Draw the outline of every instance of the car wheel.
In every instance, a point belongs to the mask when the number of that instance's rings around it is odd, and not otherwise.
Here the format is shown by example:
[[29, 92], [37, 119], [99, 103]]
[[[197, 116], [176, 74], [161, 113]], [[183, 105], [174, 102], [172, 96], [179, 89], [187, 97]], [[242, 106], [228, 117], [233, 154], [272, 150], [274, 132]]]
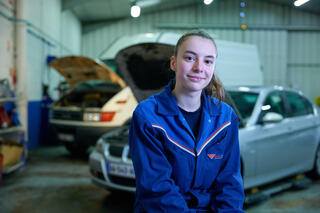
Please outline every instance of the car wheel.
[[314, 164], [313, 170], [309, 173], [307, 175], [312, 178], [315, 179], [320, 179], [320, 145], [319, 145], [316, 152]]
[[77, 156], [86, 156], [88, 153], [88, 147], [86, 146], [81, 145], [74, 143], [66, 143], [64, 144], [66, 148], [72, 155]]

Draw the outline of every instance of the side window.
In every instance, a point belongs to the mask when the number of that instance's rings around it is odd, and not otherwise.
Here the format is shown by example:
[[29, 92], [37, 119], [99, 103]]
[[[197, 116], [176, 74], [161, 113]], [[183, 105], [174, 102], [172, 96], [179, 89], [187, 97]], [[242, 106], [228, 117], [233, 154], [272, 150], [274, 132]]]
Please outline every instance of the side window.
[[311, 104], [307, 99], [300, 95], [293, 92], [286, 92], [286, 97], [290, 105], [291, 112], [290, 117], [299, 116], [310, 114], [314, 113], [313, 112], [313, 108]]
[[281, 114], [283, 117], [287, 117], [287, 115], [283, 99], [280, 93], [281, 92], [273, 92], [269, 94], [264, 103], [262, 107], [262, 111], [264, 115], [265, 113], [269, 112], [273, 112]]

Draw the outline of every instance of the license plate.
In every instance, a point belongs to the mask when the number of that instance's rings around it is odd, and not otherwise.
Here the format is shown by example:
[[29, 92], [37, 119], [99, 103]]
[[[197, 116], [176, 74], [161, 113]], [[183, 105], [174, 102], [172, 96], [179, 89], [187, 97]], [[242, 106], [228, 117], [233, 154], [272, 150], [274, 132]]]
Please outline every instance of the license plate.
[[107, 169], [108, 173], [112, 175], [124, 177], [131, 178], [135, 178], [134, 169], [132, 165], [125, 164], [121, 163], [113, 163], [109, 162], [107, 165]]
[[58, 135], [59, 140], [63, 141], [72, 142], [74, 141], [74, 135], [70, 134], [60, 133]]

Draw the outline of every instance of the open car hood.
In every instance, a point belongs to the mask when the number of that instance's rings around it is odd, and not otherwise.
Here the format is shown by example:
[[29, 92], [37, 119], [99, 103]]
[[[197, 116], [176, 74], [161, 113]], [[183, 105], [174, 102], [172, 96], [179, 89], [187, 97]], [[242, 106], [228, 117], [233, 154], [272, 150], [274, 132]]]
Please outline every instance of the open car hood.
[[118, 84], [123, 88], [126, 86], [126, 83], [114, 72], [108, 67], [104, 64], [97, 63], [97, 62], [89, 58], [81, 56], [68, 56], [66, 57], [58, 58], [52, 61], [49, 66], [57, 70], [65, 79], [68, 84], [72, 89], [78, 83], [90, 80], [102, 80]]
[[170, 57], [173, 53], [174, 46], [166, 44], [158, 43], [154, 43], [146, 43], [134, 45], [126, 48], [120, 51], [116, 56], [115, 60], [117, 67], [117, 71], [123, 75], [126, 82], [131, 88], [135, 96], [139, 102], [160, 91], [168, 84], [169, 80], [173, 78], [175, 74], [170, 69]]
[[147, 98], [151, 95], [161, 91], [166, 84], [175, 76], [174, 72], [170, 70], [170, 58], [173, 54], [174, 46], [181, 35], [174, 33], [143, 33], [134, 35], [121, 37], [110, 46], [100, 57], [101, 60], [112, 58], [114, 58], [116, 64], [117, 70], [123, 77], [132, 90], [138, 102], [139, 102]]

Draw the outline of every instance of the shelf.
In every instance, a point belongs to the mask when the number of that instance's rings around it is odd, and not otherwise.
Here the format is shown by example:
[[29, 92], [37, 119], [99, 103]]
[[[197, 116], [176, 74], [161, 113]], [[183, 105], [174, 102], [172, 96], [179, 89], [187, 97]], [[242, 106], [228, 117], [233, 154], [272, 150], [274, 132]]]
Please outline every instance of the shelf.
[[[23, 137], [24, 128], [20, 125], [16, 126], [12, 126], [5, 128], [0, 128], [0, 138], [4, 137], [3, 138], [4, 145], [5, 143], [12, 144], [17, 144], [22, 145], [22, 151], [21, 158], [19, 162], [13, 165], [9, 165], [5, 167], [2, 168], [2, 174], [8, 174], [17, 170], [24, 166], [26, 162], [25, 158], [27, 153], [27, 148], [25, 143]], [[4, 105], [4, 103], [13, 102], [17, 102], [22, 99], [20, 99], [17, 97], [3, 97], [5, 98], [0, 98], [0, 105]]]
[[22, 126], [16, 126], [12, 127], [4, 128], [0, 129], [0, 134], [10, 133], [13, 132], [22, 131], [23, 130]]
[[0, 103], [9, 102], [14, 102], [20, 100], [16, 97], [7, 97], [5, 98], [0, 98]]
[[24, 167], [24, 161], [20, 161], [20, 162], [14, 165], [8, 167], [4, 167], [2, 170], [2, 174], [8, 174], [22, 167], [23, 165]]

